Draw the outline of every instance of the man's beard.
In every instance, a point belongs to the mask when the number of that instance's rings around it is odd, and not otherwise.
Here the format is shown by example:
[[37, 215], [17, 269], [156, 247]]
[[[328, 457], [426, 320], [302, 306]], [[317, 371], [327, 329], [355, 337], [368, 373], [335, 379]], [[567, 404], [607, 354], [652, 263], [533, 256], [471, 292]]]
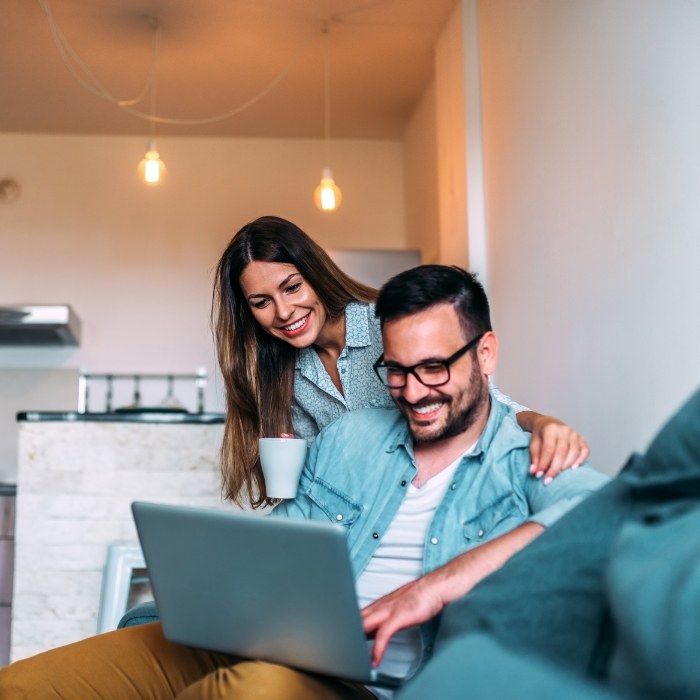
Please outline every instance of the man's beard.
[[[481, 414], [482, 408], [489, 400], [489, 395], [487, 381], [481, 374], [478, 362], [474, 362], [468, 386], [463, 392], [456, 397], [426, 398], [412, 405], [401, 398], [395, 399], [395, 403], [408, 419], [408, 425], [415, 444], [427, 444], [450, 438], [467, 431], [476, 421]], [[445, 423], [437, 432], [426, 435], [417, 434], [414, 429], [416, 421], [413, 417], [408, 417], [412, 408], [431, 405], [439, 402], [447, 404], [450, 412]]]

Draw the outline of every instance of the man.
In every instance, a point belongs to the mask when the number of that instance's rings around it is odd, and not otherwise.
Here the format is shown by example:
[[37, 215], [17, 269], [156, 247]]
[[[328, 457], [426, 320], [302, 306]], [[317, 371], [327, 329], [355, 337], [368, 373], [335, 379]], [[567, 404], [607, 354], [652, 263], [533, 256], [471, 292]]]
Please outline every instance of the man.
[[[382, 323], [384, 353], [375, 366], [380, 379], [388, 386], [398, 410], [372, 410], [351, 412], [327, 428], [313, 444], [300, 485], [300, 496], [294, 501], [282, 503], [273, 513], [278, 516], [331, 519], [346, 527], [361, 602], [375, 601], [362, 611], [366, 632], [374, 634], [373, 659], [376, 666], [388, 653], [381, 670], [392, 675], [410, 675], [431, 645], [431, 629], [414, 627], [435, 617], [448, 602], [458, 599], [606, 479], [588, 468], [567, 472], [548, 487], [528, 475], [528, 435], [517, 428], [512, 411], [489, 398], [488, 379], [496, 367], [498, 343], [491, 326], [488, 302], [483, 289], [473, 276], [459, 268], [422, 266], [396, 276], [383, 287], [375, 309]], [[358, 469], [369, 455], [376, 455], [376, 469]]]
[[[488, 303], [483, 289], [473, 276], [457, 268], [432, 265], [419, 267], [396, 276], [381, 290], [376, 309], [382, 324], [384, 352], [375, 369], [390, 391], [397, 408], [351, 411], [323, 431], [311, 447], [296, 500], [280, 503], [271, 516], [330, 521], [345, 528], [360, 601], [367, 633], [374, 634], [373, 661], [385, 673], [407, 677], [430, 655], [435, 617], [447, 603], [460, 597], [606, 480], [587, 466], [566, 472], [548, 485], [530, 474], [529, 434], [519, 429], [512, 410], [489, 396], [488, 379], [496, 365], [499, 344], [491, 328]], [[0, 693], [23, 691], [27, 697], [86, 697], [117, 698], [129, 696], [201, 698], [369, 698], [366, 688], [281, 667], [187, 648], [165, 642], [158, 624], [130, 628], [58, 649], [0, 673]], [[42, 695], [44, 679], [50, 679], [56, 695]], [[390, 697], [389, 691], [371, 688], [375, 696]], [[79, 694], [87, 686], [91, 695]]]

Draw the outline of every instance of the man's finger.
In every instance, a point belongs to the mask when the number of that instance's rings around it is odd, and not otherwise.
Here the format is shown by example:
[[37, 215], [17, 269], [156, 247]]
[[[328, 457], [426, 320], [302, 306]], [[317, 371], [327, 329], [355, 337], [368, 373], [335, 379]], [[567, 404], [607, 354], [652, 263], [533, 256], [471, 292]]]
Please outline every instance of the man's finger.
[[377, 629], [371, 657], [373, 667], [377, 667], [381, 662], [389, 642], [397, 630], [396, 625], [392, 625], [390, 621], [386, 621], [388, 622]]
[[[387, 620], [390, 615], [389, 607], [383, 599], [379, 599], [361, 610], [361, 617], [364, 630], [366, 635], [374, 635], [381, 626]], [[380, 605], [378, 601], [382, 601]]]

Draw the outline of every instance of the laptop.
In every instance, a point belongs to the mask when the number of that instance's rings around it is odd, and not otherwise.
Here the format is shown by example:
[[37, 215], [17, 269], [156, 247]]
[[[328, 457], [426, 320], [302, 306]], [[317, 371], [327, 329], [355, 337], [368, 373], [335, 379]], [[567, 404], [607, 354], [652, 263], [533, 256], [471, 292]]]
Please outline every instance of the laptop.
[[327, 523], [266, 517], [247, 513], [134, 501], [132, 510], [165, 637], [173, 642], [254, 659], [260, 659], [365, 684], [396, 688], [403, 680], [381, 674], [371, 667], [369, 647], [362, 626], [344, 528]]

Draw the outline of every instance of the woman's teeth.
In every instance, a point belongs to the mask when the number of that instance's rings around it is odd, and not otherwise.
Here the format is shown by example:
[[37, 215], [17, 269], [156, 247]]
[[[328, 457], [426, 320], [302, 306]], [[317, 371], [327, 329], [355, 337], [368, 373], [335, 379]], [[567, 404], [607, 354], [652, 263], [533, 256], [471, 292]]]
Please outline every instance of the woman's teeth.
[[304, 317], [298, 321], [288, 326], [285, 326], [284, 329], [286, 331], [292, 331], [296, 330], [302, 326], [303, 326], [306, 321], [308, 314]]

